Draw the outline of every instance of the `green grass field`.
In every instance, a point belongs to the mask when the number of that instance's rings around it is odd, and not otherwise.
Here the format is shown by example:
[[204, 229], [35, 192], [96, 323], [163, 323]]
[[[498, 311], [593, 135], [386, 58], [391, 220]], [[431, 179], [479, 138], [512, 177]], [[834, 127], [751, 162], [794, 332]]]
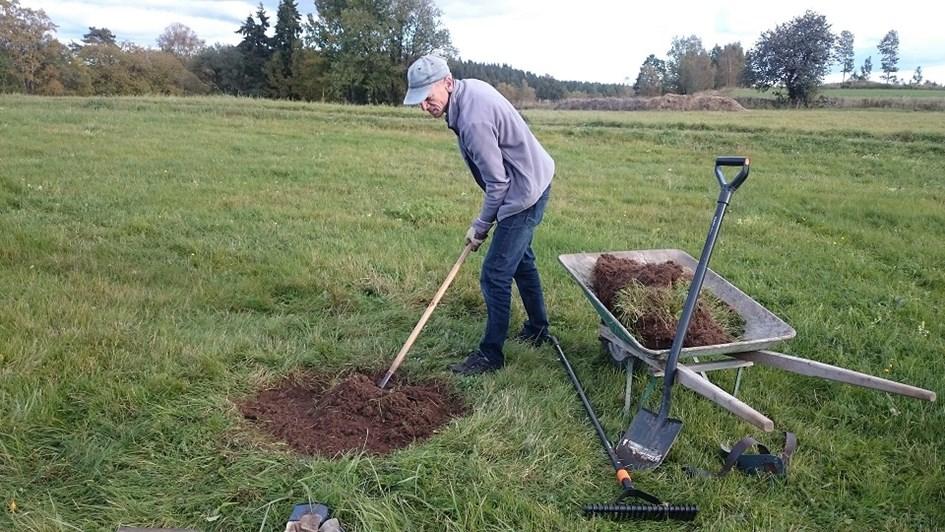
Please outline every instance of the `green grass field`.
[[833, 87], [825, 89], [825, 94], [830, 97], [845, 98], [926, 98], [945, 99], [945, 89], [896, 88], [869, 89], [867, 88], [851, 88]]
[[[819, 93], [829, 97], [840, 98], [926, 98], [945, 99], [945, 89], [929, 89], [902, 87], [898, 88], [866, 88], [844, 87], [823, 87]], [[732, 89], [733, 94], [737, 96], [753, 96], [760, 97], [771, 96], [771, 92], [762, 92], [754, 89], [744, 88]]]
[[[349, 530], [669, 530], [681, 525], [584, 520], [582, 504], [608, 501], [618, 493], [612, 471], [553, 352], [509, 344], [507, 369], [488, 377], [457, 382], [472, 410], [432, 439], [383, 458], [354, 454], [330, 460], [298, 456], [247, 427], [234, 404], [254, 390], [304, 368], [338, 372], [351, 367], [387, 367], [457, 256], [481, 197], [457, 151], [452, 132], [415, 109], [336, 106], [224, 98], [47, 99], [0, 95], [0, 531], [114, 530], [120, 525], [183, 527], [224, 531], [282, 530], [292, 503], [312, 499], [330, 504]], [[559, 164], [551, 202], [535, 243], [554, 327], [611, 433], [617, 435], [630, 421], [621, 415], [623, 375], [600, 354], [598, 316], [555, 257], [565, 253], [674, 247], [699, 255], [719, 192], [712, 172], [715, 155], [736, 154], [752, 157], [752, 175], [733, 200], [712, 259], [712, 268], [794, 327], [798, 337], [778, 347], [785, 352], [943, 391], [945, 315], [945, 114], [868, 110], [657, 113], [525, 112], [531, 126]], [[756, 367], [747, 370], [740, 396], [776, 422], [776, 432], [764, 434], [691, 392], [676, 388], [673, 411], [686, 425], [663, 467], [637, 476], [638, 485], [671, 501], [701, 505], [695, 528], [710, 530], [912, 530], [945, 528], [945, 415], [940, 405]], [[443, 367], [475, 346], [485, 317], [478, 283], [482, 252], [465, 264], [401, 370], [413, 376], [446, 376]], [[717, 448], [749, 434], [780, 450], [783, 430], [795, 431], [800, 443], [787, 482], [735, 474], [722, 479], [688, 479], [682, 465], [718, 469]], [[730, 388], [734, 376], [721, 373], [717, 382]], [[523, 318], [516, 305], [513, 327]]]
[[[878, 88], [844, 87], [832, 86], [834, 87], [823, 87], [817, 92], [817, 97], [825, 97], [834, 102], [834, 106], [847, 107], [910, 107], [927, 108], [931, 106], [936, 110], [941, 111], [945, 106], [945, 89], [928, 89], [904, 87], [896, 88]], [[726, 89], [726, 93], [735, 98], [757, 98], [765, 100], [774, 100], [776, 96], [773, 90], [763, 92], [749, 88]]]

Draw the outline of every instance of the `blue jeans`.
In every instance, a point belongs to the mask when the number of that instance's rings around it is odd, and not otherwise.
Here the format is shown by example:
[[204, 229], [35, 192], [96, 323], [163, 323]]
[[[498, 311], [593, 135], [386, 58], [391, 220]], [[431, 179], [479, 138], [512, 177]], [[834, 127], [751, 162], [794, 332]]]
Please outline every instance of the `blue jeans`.
[[512, 280], [516, 283], [528, 318], [524, 326], [527, 332], [537, 334], [547, 330], [549, 324], [540, 279], [531, 245], [536, 226], [541, 222], [550, 192], [550, 185], [534, 205], [522, 212], [499, 221], [496, 225], [488, 251], [483, 263], [480, 279], [480, 284], [487, 310], [487, 319], [485, 332], [479, 346], [480, 352], [491, 362], [497, 365], [504, 365], [503, 345], [507, 337], [510, 320]]

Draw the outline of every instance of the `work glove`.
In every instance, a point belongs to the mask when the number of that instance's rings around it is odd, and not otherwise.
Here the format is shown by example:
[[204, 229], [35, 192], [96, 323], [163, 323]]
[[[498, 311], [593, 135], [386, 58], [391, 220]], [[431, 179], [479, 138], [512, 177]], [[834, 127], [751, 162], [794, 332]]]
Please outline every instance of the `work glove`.
[[489, 230], [481, 231], [476, 228], [476, 224], [469, 225], [469, 229], [466, 233], [466, 241], [463, 243], [468, 246], [471, 245], [471, 249], [478, 252], [479, 248], [489, 235]]

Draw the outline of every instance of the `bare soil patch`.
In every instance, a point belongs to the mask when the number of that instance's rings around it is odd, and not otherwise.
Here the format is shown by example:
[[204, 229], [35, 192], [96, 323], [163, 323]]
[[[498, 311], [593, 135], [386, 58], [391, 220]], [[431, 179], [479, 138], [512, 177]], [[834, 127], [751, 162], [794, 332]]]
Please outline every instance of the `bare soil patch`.
[[466, 408], [459, 395], [443, 381], [431, 380], [409, 383], [394, 378], [384, 391], [376, 386], [377, 376], [357, 372], [346, 375], [334, 376], [322, 373], [308, 373], [292, 376], [242, 402], [238, 407], [246, 419], [263, 431], [284, 442], [299, 453], [329, 457], [352, 450], [363, 450], [370, 454], [381, 455], [431, 437], [452, 418], [464, 415]]

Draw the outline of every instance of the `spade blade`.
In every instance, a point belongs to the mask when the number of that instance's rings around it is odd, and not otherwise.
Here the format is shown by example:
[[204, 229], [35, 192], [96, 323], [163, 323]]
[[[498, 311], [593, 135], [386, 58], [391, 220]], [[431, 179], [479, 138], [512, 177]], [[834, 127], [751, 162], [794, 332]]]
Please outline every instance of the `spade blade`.
[[684, 425], [681, 420], [665, 417], [661, 419], [659, 415], [647, 409], [640, 409], [616, 447], [616, 453], [626, 467], [632, 471], [651, 469], [659, 466], [669, 452]]

